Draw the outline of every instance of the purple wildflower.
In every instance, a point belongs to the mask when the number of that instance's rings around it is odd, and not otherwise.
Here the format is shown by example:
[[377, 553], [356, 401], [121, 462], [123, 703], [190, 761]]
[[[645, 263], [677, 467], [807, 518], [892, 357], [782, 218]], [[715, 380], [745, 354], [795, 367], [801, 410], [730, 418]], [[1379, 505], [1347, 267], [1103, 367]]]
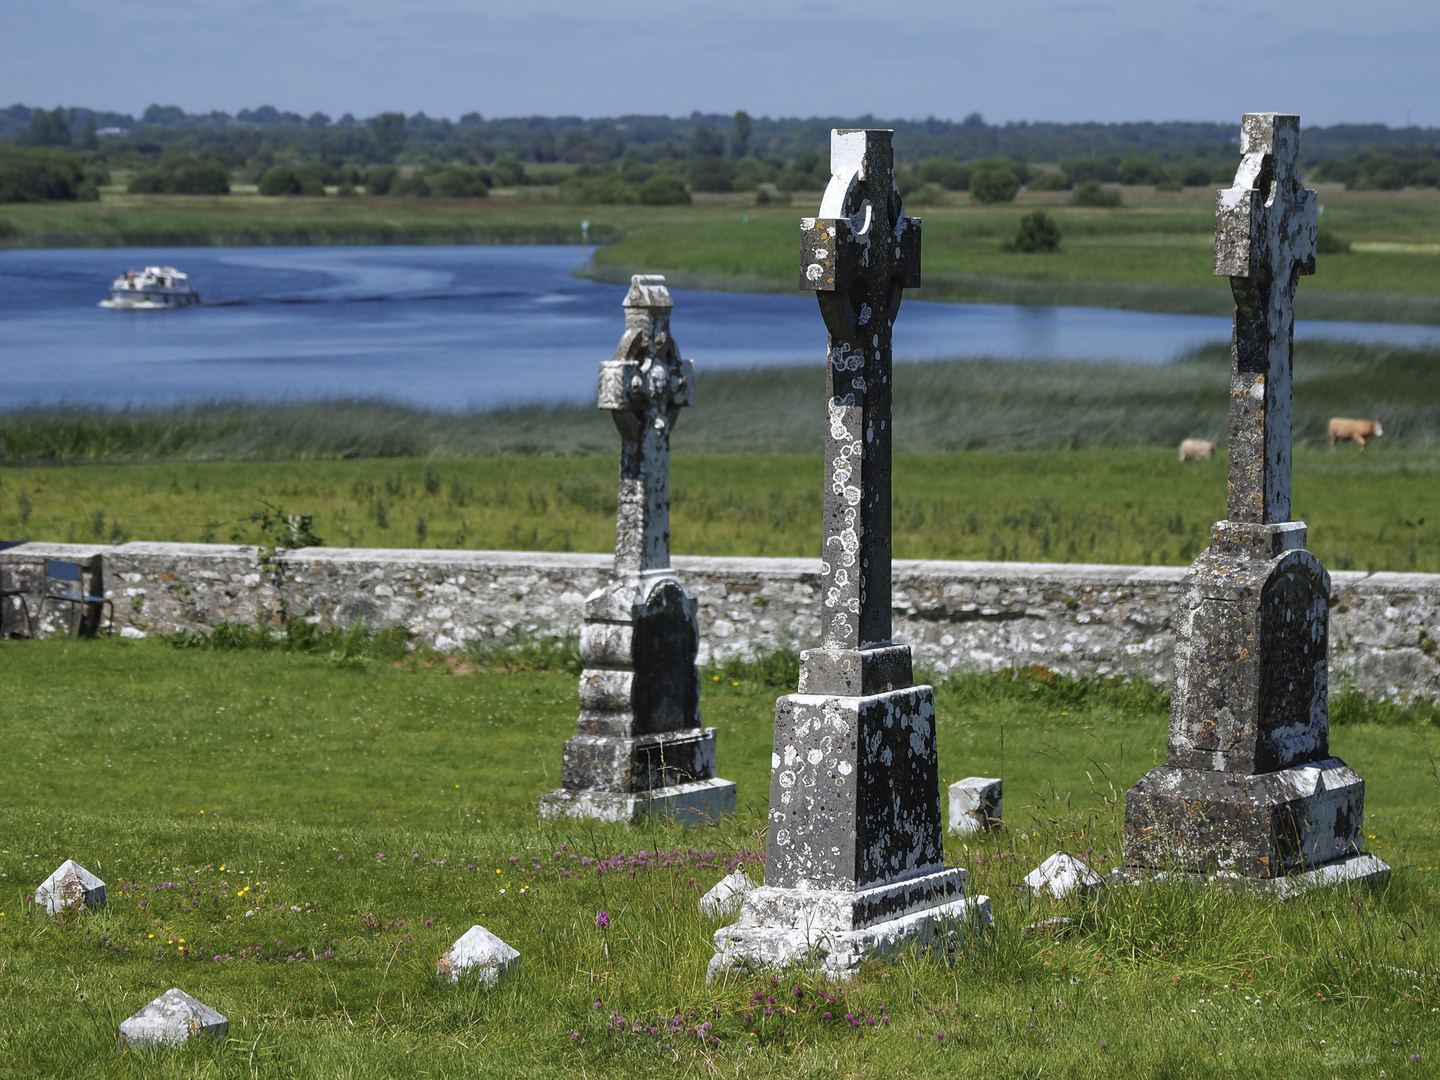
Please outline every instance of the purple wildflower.
[[603, 931], [609, 930], [610, 922], [610, 918], [606, 910], [600, 910], [596, 916], [596, 924], [597, 928]]

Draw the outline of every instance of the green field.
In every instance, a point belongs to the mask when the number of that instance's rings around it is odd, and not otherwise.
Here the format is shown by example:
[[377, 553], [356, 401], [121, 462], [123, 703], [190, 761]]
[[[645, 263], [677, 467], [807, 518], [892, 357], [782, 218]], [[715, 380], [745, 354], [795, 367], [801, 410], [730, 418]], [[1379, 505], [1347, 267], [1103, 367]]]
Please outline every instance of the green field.
[[[798, 217], [816, 210], [819, 193], [798, 193], [792, 206], [756, 206], [753, 194], [699, 196], [691, 207], [577, 206], [560, 202], [554, 188], [502, 190], [489, 199], [262, 197], [246, 192], [224, 197], [133, 196], [108, 188], [96, 203], [15, 204], [0, 213], [14, 232], [0, 246], [147, 246], [227, 244], [580, 242], [579, 221], [590, 220], [592, 242], [610, 244], [597, 254], [595, 274], [609, 278], [659, 270], [690, 286], [750, 290], [789, 290], [797, 286]], [[1072, 207], [1068, 193], [1023, 192], [1016, 203], [988, 206], [973, 203], [967, 195], [944, 194], [933, 204], [909, 208], [925, 221], [925, 299], [1086, 305], [1168, 311], [1227, 313], [1232, 309], [1225, 282], [1212, 276], [1213, 191], [1195, 188], [1171, 193], [1131, 187], [1120, 209]], [[1321, 256], [1317, 273], [1298, 291], [1297, 312], [1306, 318], [1440, 322], [1440, 191], [1356, 192], [1321, 184], [1324, 229], [1355, 246], [1349, 254]], [[1058, 219], [1064, 240], [1058, 254], [1026, 255], [1001, 251], [1024, 213], [1043, 207]]]
[[[1440, 1037], [1436, 922], [1440, 875], [1434, 717], [1413, 711], [1382, 724], [1360, 707], [1332, 733], [1332, 747], [1367, 778], [1367, 845], [1396, 868], [1387, 889], [1321, 893], [1290, 904], [1176, 887], [1113, 892], [1096, 905], [1024, 902], [1013, 886], [1057, 847], [1083, 854], [1103, 870], [1119, 858], [1119, 794], [1164, 753], [1166, 701], [1151, 689], [966, 677], [938, 689], [941, 780], [1004, 774], [1006, 828], [987, 838], [948, 842], [947, 859], [968, 869], [972, 891], [992, 896], [997, 929], [973, 940], [949, 963], [917, 956], [868, 966], [850, 985], [827, 987], [802, 973], [705, 985], [714, 922], [698, 916], [694, 900], [735, 864], [759, 876], [774, 696], [785, 691], [746, 667], [705, 673], [704, 717], [719, 728], [720, 773], [740, 784], [737, 819], [704, 830], [537, 824], [536, 797], [557, 782], [561, 741], [574, 729], [573, 673], [457, 665], [286, 652], [178, 650], [156, 641], [0, 642], [0, 1076], [874, 1076], [1329, 1076], [1358, 1062], [1391, 1075], [1427, 1075]], [[169, 986], [180, 986], [230, 1017], [229, 1041], [159, 1056], [114, 1052], [117, 1022]], [[432, 976], [436, 954], [477, 921], [522, 950], [521, 978], [497, 993], [439, 987]], [[64, 857], [74, 857], [108, 881], [106, 910], [49, 920], [25, 900]], [[1080, 919], [1078, 930], [1059, 937], [1022, 935], [1024, 924], [1059, 913]], [[756, 993], [777, 998], [769, 1017]], [[606, 874], [594, 862], [622, 856]]]

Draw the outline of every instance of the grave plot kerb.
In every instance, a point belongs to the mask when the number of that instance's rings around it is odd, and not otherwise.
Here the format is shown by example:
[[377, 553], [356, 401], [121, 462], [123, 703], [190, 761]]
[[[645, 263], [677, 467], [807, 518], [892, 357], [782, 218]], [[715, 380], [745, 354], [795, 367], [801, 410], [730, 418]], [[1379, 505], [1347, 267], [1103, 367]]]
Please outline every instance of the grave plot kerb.
[[1241, 129], [1242, 160], [1232, 187], [1218, 192], [1215, 274], [1229, 277], [1236, 304], [1232, 340], [1227, 519], [1213, 525], [1210, 544], [1184, 578], [1175, 627], [1175, 660], [1167, 764], [1144, 777], [1127, 796], [1125, 851], [1130, 866], [1270, 879], [1361, 856], [1364, 782], [1328, 750], [1328, 625], [1331, 578], [1305, 546], [1306, 526], [1290, 520], [1294, 295], [1300, 276], [1315, 272], [1316, 194], [1299, 186], [1299, 118], [1291, 114], [1246, 114]]
[[670, 436], [682, 408], [692, 402], [693, 364], [682, 358], [669, 326], [673, 302], [661, 276], [636, 275], [624, 300], [625, 328], [612, 359], [600, 364], [598, 406], [610, 412], [621, 438], [615, 558], [610, 578], [585, 599], [579, 648], [584, 665], [579, 686], [580, 710], [576, 735], [565, 743], [561, 788], [542, 797], [541, 814], [633, 821], [653, 812], [675, 815], [700, 823], [734, 812], [735, 784], [715, 778], [715, 730], [701, 725], [697, 605], [670, 566], [669, 475]]
[[733, 969], [808, 964], [843, 978], [867, 956], [884, 954], [914, 942], [943, 948], [979, 908], [964, 898], [963, 875], [943, 864], [933, 690], [913, 685], [911, 651], [891, 640], [891, 407], [892, 329], [905, 288], [920, 284], [920, 221], [906, 217], [893, 176], [892, 132], [882, 130], [832, 131], [831, 176], [818, 216], [801, 221], [801, 284], [815, 291], [828, 333], [827, 395], [819, 647], [802, 652], [798, 692], [777, 701], [764, 885], [746, 895], [738, 923], [716, 932], [712, 978]]

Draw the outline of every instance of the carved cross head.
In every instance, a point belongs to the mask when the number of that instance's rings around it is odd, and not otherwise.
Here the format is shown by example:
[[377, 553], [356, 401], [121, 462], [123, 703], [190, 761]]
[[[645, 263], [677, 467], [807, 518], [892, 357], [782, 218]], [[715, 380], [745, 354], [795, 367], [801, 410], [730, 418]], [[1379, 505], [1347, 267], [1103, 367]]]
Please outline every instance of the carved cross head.
[[672, 427], [679, 408], [693, 403], [693, 362], [680, 359], [678, 347], [670, 332], [670, 319], [673, 303], [662, 275], [635, 275], [624, 301], [626, 327], [612, 359], [601, 364], [598, 406], [616, 413], [616, 421], [626, 438], [638, 438], [642, 428], [657, 423]]
[[[887, 334], [894, 322], [904, 289], [920, 286], [921, 221], [907, 217], [895, 182], [890, 129], [832, 130], [831, 157], [832, 176], [823, 196], [818, 217], [802, 219], [801, 288], [821, 293], [822, 311], [833, 338], [865, 340], [882, 324]], [[845, 298], [849, 303], [826, 303], [826, 293]]]
[[1291, 293], [1297, 276], [1315, 273], [1318, 203], [1315, 191], [1299, 186], [1299, 116], [1290, 114], [1254, 113], [1244, 115], [1241, 131], [1242, 160], [1231, 188], [1218, 192], [1215, 274], [1249, 282], [1249, 287], [1237, 289], [1237, 302], [1243, 299], [1241, 292], [1266, 292], [1272, 283]]

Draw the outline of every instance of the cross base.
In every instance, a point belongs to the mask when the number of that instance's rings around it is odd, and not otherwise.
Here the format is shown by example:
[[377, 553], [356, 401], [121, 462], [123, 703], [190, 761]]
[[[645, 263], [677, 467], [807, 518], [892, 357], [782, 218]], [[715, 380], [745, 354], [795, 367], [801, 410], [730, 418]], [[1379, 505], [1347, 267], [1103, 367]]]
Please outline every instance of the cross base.
[[1391, 871], [1389, 865], [1368, 852], [1350, 855], [1310, 869], [1274, 878], [1248, 878], [1230, 871], [1218, 871], [1211, 874], [1179, 873], [1119, 867], [1110, 874], [1110, 884], [1132, 886], [1163, 882], [1178, 877], [1189, 880], [1196, 885], [1231, 889], [1251, 894], [1269, 895], [1284, 900], [1292, 899], [1317, 889], [1339, 885], [1379, 885], [1387, 881]]
[[573, 818], [590, 819], [611, 823], [638, 824], [650, 817], [666, 817], [691, 825], [709, 825], [734, 814], [736, 806], [736, 783], [718, 778], [631, 793], [595, 790], [556, 789], [541, 796], [540, 807], [541, 819]]
[[1363, 852], [1364, 780], [1337, 757], [1259, 775], [1160, 766], [1141, 779], [1126, 795], [1124, 852], [1127, 867], [1201, 874], [1223, 873], [1253, 880], [1271, 880], [1307, 872]]
[[[707, 971], [707, 979], [768, 969], [807, 967], [827, 977], [843, 980], [854, 975], [864, 960], [895, 955], [909, 947], [944, 952], [953, 950], [965, 934], [993, 925], [989, 897], [964, 898], [964, 872], [949, 868], [900, 883], [855, 892], [762, 887], [747, 893], [738, 922], [715, 932], [715, 953]], [[865, 914], [890, 907], [889, 917], [865, 918]]]

